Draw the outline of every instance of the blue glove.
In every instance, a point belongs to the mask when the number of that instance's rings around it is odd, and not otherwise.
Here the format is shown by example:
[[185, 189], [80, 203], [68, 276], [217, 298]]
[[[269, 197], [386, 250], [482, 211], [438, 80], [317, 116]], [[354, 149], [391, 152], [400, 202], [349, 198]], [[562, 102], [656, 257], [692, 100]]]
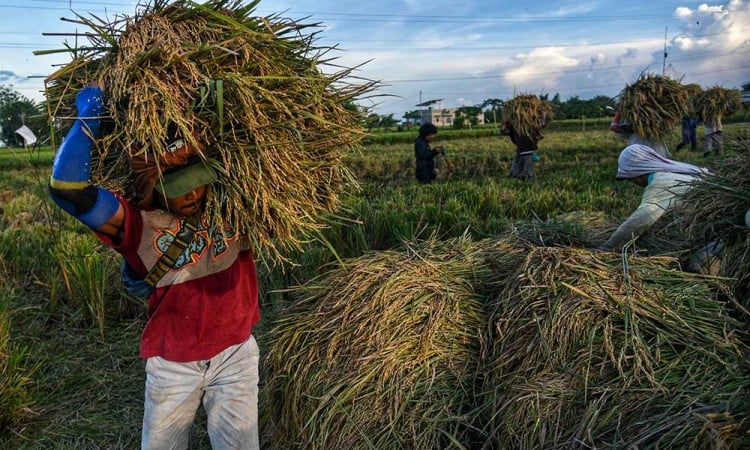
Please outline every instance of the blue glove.
[[50, 192], [53, 199], [61, 208], [78, 219], [83, 223], [93, 229], [98, 229], [110, 219], [119, 208], [119, 201], [112, 193], [98, 186], [90, 186], [91, 168], [91, 150], [94, 138], [98, 137], [101, 122], [98, 117], [104, 109], [102, 88], [91, 86], [80, 91], [76, 97], [76, 105], [79, 117], [64, 139], [55, 156], [50, 183]]
[[532, 161], [535, 162], [539, 162], [540, 160], [540, 158], [536, 152], [534, 152], [532, 157]]
[[79, 117], [84, 118], [100, 116], [104, 108], [103, 95], [101, 88], [93, 86], [89, 86], [81, 90], [76, 97], [76, 106]]
[[145, 281], [137, 276], [124, 259], [121, 264], [121, 279], [123, 286], [128, 293], [136, 297], [144, 299], [148, 299], [154, 288]]
[[87, 128], [96, 138], [100, 129], [100, 120], [86, 117], [96, 117], [103, 111], [103, 97], [102, 90], [97, 87], [85, 87], [76, 97], [76, 105], [79, 117], [64, 139], [55, 157], [53, 168], [51, 186], [62, 188], [83, 188], [87, 186], [90, 178], [90, 154], [93, 142], [86, 132]]

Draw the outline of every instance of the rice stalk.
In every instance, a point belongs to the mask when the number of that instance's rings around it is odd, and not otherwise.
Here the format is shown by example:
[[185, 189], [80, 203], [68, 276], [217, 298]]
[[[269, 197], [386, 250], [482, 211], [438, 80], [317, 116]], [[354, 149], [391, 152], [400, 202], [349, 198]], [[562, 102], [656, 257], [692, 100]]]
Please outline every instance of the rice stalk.
[[677, 81], [664, 76], [644, 73], [634, 82], [623, 89], [619, 94], [618, 108], [623, 119], [631, 125], [635, 134], [642, 137], [659, 141], [668, 136], [680, 122], [682, 118], [689, 110], [689, 103], [688, 90]]
[[503, 108], [503, 120], [509, 121], [513, 127], [520, 135], [529, 136], [534, 136], [539, 134], [544, 128], [550, 124], [554, 117], [554, 110], [552, 104], [545, 100], [541, 99], [535, 95], [523, 94], [515, 97], [507, 102]]
[[200, 148], [202, 156], [215, 160], [221, 177], [209, 190], [205, 210], [219, 229], [238, 234], [256, 244], [258, 256], [279, 262], [286, 251], [297, 248], [326, 225], [328, 215], [338, 209], [340, 192], [355, 182], [341, 160], [343, 152], [357, 148], [364, 135], [361, 112], [345, 106], [374, 88], [376, 83], [356, 78], [355, 68], [337, 67], [329, 53], [335, 48], [316, 46], [316, 32], [307, 32], [318, 24], [303, 24], [275, 15], [260, 17], [253, 15], [257, 1], [246, 5], [234, 0], [209, 0], [203, 3], [157, 0], [140, 8], [134, 16], [121, 16], [111, 20], [78, 17], [81, 24], [91, 27], [89, 47], [70, 47], [72, 61], [46, 78], [46, 95], [52, 116], [72, 122], [75, 93], [95, 79], [104, 86], [106, 106], [106, 133], [97, 143], [92, 164], [92, 180], [135, 201], [137, 197], [129, 158], [142, 158], [157, 165], [166, 151], [163, 144], [169, 123], [176, 124], [188, 142]]

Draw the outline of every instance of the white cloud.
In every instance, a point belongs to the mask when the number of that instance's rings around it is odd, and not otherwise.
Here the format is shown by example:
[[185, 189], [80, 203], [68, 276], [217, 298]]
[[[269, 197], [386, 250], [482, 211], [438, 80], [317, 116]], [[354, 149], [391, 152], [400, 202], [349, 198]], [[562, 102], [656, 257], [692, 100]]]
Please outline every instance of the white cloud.
[[715, 14], [719, 14], [723, 13], [723, 6], [719, 5], [720, 6], [710, 6], [704, 3], [699, 6], [697, 11], [700, 13]]
[[677, 7], [675, 11], [675, 16], [681, 19], [688, 19], [692, 17], [693, 13], [693, 12], [690, 8], [686, 7]]
[[[537, 79], [543, 73], [552, 73], [578, 66], [580, 61], [565, 54], [565, 48], [557, 47], [546, 47], [542, 48], [537, 48], [528, 53], [520, 54], [516, 56], [516, 60], [521, 63], [516, 68], [512, 68], [506, 71], [504, 77], [506, 82], [518, 84], [523, 84], [529, 81], [533, 78]], [[550, 75], [545, 77], [543, 84], [547, 86], [553, 85], [560, 75]]]
[[[687, 8], [677, 8], [675, 14], [682, 22], [679, 34], [672, 39], [669, 45], [667, 62], [671, 62], [677, 71], [685, 73], [684, 83], [696, 82], [700, 84], [722, 84], [723, 79], [736, 79], [743, 69], [749, 74], [747, 66], [748, 56], [746, 47], [750, 42], [750, 11], [742, 0], [731, 0], [725, 5], [711, 5], [704, 3], [694, 10]], [[654, 53], [654, 58], [658, 57], [659, 53]]]

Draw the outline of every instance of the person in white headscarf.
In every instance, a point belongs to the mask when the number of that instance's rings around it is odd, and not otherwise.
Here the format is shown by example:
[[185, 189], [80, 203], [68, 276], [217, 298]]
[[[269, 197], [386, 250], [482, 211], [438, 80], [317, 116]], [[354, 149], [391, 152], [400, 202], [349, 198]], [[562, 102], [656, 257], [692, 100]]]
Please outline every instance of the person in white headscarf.
[[599, 247], [601, 250], [614, 251], [620, 250], [631, 241], [636, 239], [647, 230], [670, 208], [677, 204], [681, 196], [687, 191], [703, 176], [709, 174], [708, 170], [691, 164], [672, 160], [660, 155], [650, 147], [639, 144], [633, 144], [625, 148], [621, 153], [618, 160], [617, 180], [626, 180], [645, 188], [640, 205], [617, 229], [606, 242]]

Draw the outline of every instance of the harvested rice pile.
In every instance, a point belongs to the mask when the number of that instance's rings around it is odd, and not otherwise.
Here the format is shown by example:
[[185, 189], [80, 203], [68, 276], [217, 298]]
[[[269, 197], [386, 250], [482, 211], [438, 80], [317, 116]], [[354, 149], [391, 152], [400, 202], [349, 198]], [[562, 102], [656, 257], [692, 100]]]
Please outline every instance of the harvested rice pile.
[[280, 314], [281, 318], [269, 337], [271, 344], [266, 361], [265, 405], [260, 408], [268, 416], [265, 433], [269, 442], [288, 443], [288, 448], [327, 449], [404, 448], [422, 449], [447, 448], [452, 439], [465, 442], [470, 434], [470, 407], [474, 392], [474, 378], [479, 360], [481, 332], [486, 327], [482, 293], [475, 290], [489, 277], [488, 268], [478, 259], [481, 249], [471, 242], [458, 241], [445, 246], [437, 242], [402, 252], [386, 251], [348, 261], [345, 269], [338, 269], [298, 290], [299, 300]]
[[726, 159], [716, 162], [711, 175], [688, 191], [679, 209], [680, 225], [686, 234], [696, 241], [704, 243], [720, 238], [724, 244], [724, 253], [720, 274], [731, 278], [730, 282], [735, 296], [745, 309], [744, 313], [747, 320], [750, 309], [750, 229], [745, 226], [745, 215], [750, 206], [750, 180], [747, 175], [750, 171], [750, 135], [726, 143], [736, 154]]
[[295, 291], [296, 298], [270, 333], [263, 404], [265, 436], [271, 442], [285, 442], [288, 448], [620, 448], [740, 447], [749, 441], [747, 390], [750, 380], [743, 358], [748, 349], [741, 341], [741, 327], [727, 312], [727, 304], [718, 299], [713, 279], [680, 272], [673, 258], [646, 258], [568, 248], [537, 247], [511, 237], [495, 240], [428, 241], [409, 245], [402, 250], [372, 253], [350, 261]]
[[[276, 259], [287, 248], [297, 248], [304, 237], [317, 234], [327, 214], [337, 209], [339, 192], [351, 178], [341, 161], [342, 152], [358, 145], [363, 135], [360, 113], [344, 106], [374, 87], [374, 82], [351, 83], [353, 69], [333, 66], [327, 48], [315, 47], [315, 33], [306, 33], [311, 26], [275, 16], [259, 17], [252, 15], [257, 2], [246, 5], [234, 0], [210, 0], [201, 4], [185, 1], [156, 0], [132, 16], [109, 21], [79, 17], [78, 22], [91, 28], [90, 46], [70, 49], [73, 60], [48, 77], [45, 89], [52, 117], [74, 119], [74, 95], [85, 85], [95, 79], [103, 83], [110, 132], [99, 140], [92, 170], [93, 180], [138, 202], [144, 198], [135, 191], [131, 158], [157, 165], [156, 178], [165, 168], [163, 143], [169, 123], [175, 123], [189, 142], [202, 146], [202, 156], [213, 159], [221, 179], [210, 188], [206, 209], [219, 227], [233, 231], [253, 241], [261, 253]], [[321, 67], [334, 68], [334, 72], [326, 75]]]
[[738, 89], [726, 89], [719, 86], [715, 86], [700, 93], [696, 96], [694, 101], [695, 109], [700, 119], [705, 122], [714, 122], [724, 117], [727, 117], [742, 109], [742, 103], [741, 94]]
[[532, 136], [539, 134], [554, 118], [554, 110], [552, 104], [534, 95], [518, 95], [507, 102], [503, 108], [503, 120], [509, 121], [515, 130], [521, 135]]
[[750, 378], [742, 364], [745, 348], [736, 334], [741, 328], [728, 314], [726, 304], [718, 299], [710, 281], [677, 270], [674, 259], [629, 257], [626, 261], [617, 253], [594, 253], [579, 249], [531, 247], [523, 259], [499, 280], [499, 291], [488, 305], [490, 327], [486, 357], [480, 374], [485, 386], [486, 411], [479, 422], [486, 434], [488, 448], [685, 448], [697, 443], [698, 448], [720, 448], [746, 442], [750, 424], [746, 423], [747, 406], [735, 396], [743, 396]]
[[663, 76], [643, 73], [637, 81], [627, 86], [620, 92], [618, 108], [621, 114], [621, 118], [632, 126], [635, 134], [642, 137], [655, 140], [661, 140], [669, 135], [689, 110], [688, 90], [677, 81]]

